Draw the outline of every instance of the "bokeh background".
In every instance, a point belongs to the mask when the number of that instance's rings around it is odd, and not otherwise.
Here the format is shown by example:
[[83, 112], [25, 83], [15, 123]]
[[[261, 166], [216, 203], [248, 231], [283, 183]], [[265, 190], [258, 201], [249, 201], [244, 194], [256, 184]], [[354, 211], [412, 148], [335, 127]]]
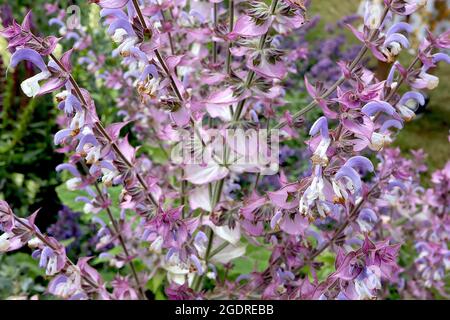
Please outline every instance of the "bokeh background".
[[[20, 83], [34, 73], [32, 67], [25, 65], [13, 70], [8, 70], [9, 56], [5, 40], [0, 37], [0, 198], [8, 201], [18, 215], [27, 215], [41, 207], [37, 222], [40, 228], [65, 241], [69, 246], [69, 256], [82, 252], [85, 256], [96, 249], [90, 246], [94, 241], [96, 227], [85, 221], [80, 207], [67, 205], [74, 196], [69, 195], [63, 184], [64, 178], [53, 169], [65, 159], [53, 144], [53, 134], [58, 130], [57, 119], [58, 111], [51, 95], [30, 100], [20, 91]], [[290, 75], [287, 84], [287, 99], [289, 103], [285, 108], [296, 110], [303, 106], [307, 98], [302, 79], [306, 73], [309, 78], [329, 82], [339, 75], [335, 61], [351, 57], [357, 50], [357, 43], [343, 25], [343, 19], [356, 20], [361, 0], [313, 0], [309, 12], [310, 25], [286, 43], [286, 49], [304, 49], [305, 57], [299, 60], [299, 73]], [[109, 56], [112, 46], [99, 23], [98, 8], [83, 1], [24, 0], [14, 1], [0, 0], [0, 18], [3, 26], [9, 24], [13, 18], [20, 21], [28, 10], [33, 9], [34, 32], [47, 35], [61, 32], [57, 25], [49, 25], [50, 17], [45, 5], [56, 4], [63, 9], [75, 4], [80, 6], [82, 23], [87, 32], [93, 31], [93, 45], [76, 53], [75, 59], [87, 55], [90, 50], [105, 54], [105, 62], [95, 73], [87, 72], [85, 65], [75, 64], [75, 76], [82, 86], [90, 88], [104, 122], [112, 122], [117, 118], [114, 100], [118, 93], [106, 88], [97, 74], [118, 66], [119, 61]], [[431, 172], [444, 166], [450, 155], [449, 131], [450, 127], [450, 66], [442, 64], [434, 73], [440, 78], [440, 86], [429, 94], [427, 105], [412, 122], [408, 123], [396, 139], [394, 146], [399, 147], [404, 154], [409, 154], [412, 149], [423, 149], [428, 155], [426, 162]], [[43, 293], [45, 280], [41, 271], [29, 255], [28, 248], [24, 251], [0, 256], [0, 299], [28, 296]], [[417, 24], [419, 31], [426, 26], [436, 29], [449, 27], [447, 0], [437, 1], [423, 15], [421, 22]], [[286, 151], [282, 156], [285, 166], [291, 166], [290, 175], [300, 176], [308, 163], [301, 155]], [[386, 73], [387, 67], [368, 60], [370, 66], [381, 75]], [[301, 149], [303, 137], [291, 142], [289, 147]], [[400, 59], [406, 64], [412, 59], [406, 52]], [[319, 114], [312, 112], [306, 121], [318, 118]], [[423, 178], [424, 185], [428, 184], [429, 177], [426, 173]]]

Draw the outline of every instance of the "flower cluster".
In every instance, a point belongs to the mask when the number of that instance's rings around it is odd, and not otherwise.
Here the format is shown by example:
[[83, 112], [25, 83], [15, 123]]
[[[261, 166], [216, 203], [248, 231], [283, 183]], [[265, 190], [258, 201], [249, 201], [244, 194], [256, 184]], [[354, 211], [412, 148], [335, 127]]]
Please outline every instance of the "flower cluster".
[[[40, 71], [21, 83], [22, 92], [30, 98], [53, 92], [62, 116], [53, 141], [68, 160], [56, 167], [57, 172], [68, 171], [67, 189], [85, 193], [75, 200], [84, 203], [84, 211], [98, 227], [96, 249], [104, 252], [98, 256], [118, 271], [113, 281], [105, 283], [86, 257], [74, 264], [67, 258], [64, 246], [54, 238], [42, 234], [34, 223], [36, 213], [26, 219], [16, 217], [5, 201], [1, 202], [0, 252], [11, 251], [28, 244], [39, 264], [52, 279], [48, 291], [61, 298], [80, 299], [146, 299], [148, 285], [161, 273], [166, 275], [161, 293], [172, 299], [245, 298], [283, 299], [376, 299], [391, 284], [400, 284], [399, 291], [415, 297], [428, 297], [431, 286], [443, 290], [443, 280], [449, 260], [448, 248], [449, 166], [433, 174], [434, 188], [421, 191], [417, 175], [425, 169], [403, 164], [395, 150], [386, 149], [398, 133], [415, 115], [415, 108], [425, 103], [423, 90], [435, 88], [440, 80], [429, 71], [440, 62], [449, 62], [450, 32], [437, 35], [429, 33], [420, 45], [411, 64], [406, 68], [398, 60], [404, 49], [410, 49], [409, 33], [413, 30], [407, 22], [394, 22], [395, 15], [411, 15], [423, 5], [422, 1], [385, 0], [382, 6], [367, 5], [362, 30], [352, 25], [354, 18], [343, 21], [360, 43], [358, 52], [340, 56], [328, 83], [312, 82], [317, 69], [304, 77], [304, 87], [312, 102], [294, 113], [278, 111], [285, 104], [286, 88], [297, 86], [287, 80], [288, 73], [296, 73], [295, 60], [302, 57], [302, 51], [287, 52], [285, 42], [308, 21], [306, 2], [284, 0], [256, 1], [96, 0], [101, 21], [116, 48], [109, 54], [121, 64], [116, 68], [101, 68], [106, 56], [90, 47], [91, 39], [86, 28], [71, 32], [60, 15], [48, 22], [57, 25], [62, 38], [33, 34], [30, 12], [20, 24], [15, 21], [0, 33], [8, 40], [11, 53], [10, 69], [26, 60]], [[255, 143], [258, 130], [277, 129], [282, 143], [297, 137], [304, 124], [302, 117], [314, 108], [323, 114], [311, 126], [306, 144], [310, 171], [294, 178], [272, 161], [274, 156], [257, 148], [268, 136]], [[82, 87], [74, 75], [72, 57], [77, 52], [87, 53], [77, 61], [90, 72], [97, 74], [107, 88], [117, 92], [117, 122], [105, 124], [88, 89]], [[264, 266], [236, 276], [234, 268], [251, 247], [268, 255]], [[407, 231], [413, 232], [418, 256], [410, 270], [398, 266], [399, 251], [408, 236]], [[364, 63], [368, 52], [379, 61], [392, 64], [388, 77], [380, 80]], [[275, 175], [274, 189], [261, 192], [260, 176]], [[58, 55], [57, 49], [66, 41], [75, 41], [70, 50]], [[243, 175], [255, 175], [254, 184], [248, 186], [241, 183]], [[162, 161], [146, 152], [146, 146], [159, 151]], [[332, 256], [334, 264], [325, 268], [322, 258]], [[405, 281], [403, 274], [412, 273], [413, 281]], [[403, 95], [398, 92], [402, 85], [409, 86]], [[246, 158], [247, 162], [236, 162], [234, 157]], [[132, 146], [137, 139], [144, 147]], [[130, 126], [129, 134], [120, 133]], [[377, 166], [371, 159], [379, 158]], [[206, 286], [206, 279], [214, 284]]]

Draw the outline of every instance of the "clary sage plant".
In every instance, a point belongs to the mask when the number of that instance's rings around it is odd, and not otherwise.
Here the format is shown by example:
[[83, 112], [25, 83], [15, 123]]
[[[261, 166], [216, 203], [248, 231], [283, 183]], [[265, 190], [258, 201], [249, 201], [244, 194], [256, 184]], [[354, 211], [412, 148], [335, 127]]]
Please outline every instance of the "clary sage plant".
[[[48, 4], [49, 24], [57, 26], [62, 36], [38, 34], [32, 26], [32, 11], [19, 23], [15, 21], [1, 31], [11, 53], [9, 69], [31, 62], [36, 73], [21, 83], [22, 92], [30, 98], [53, 93], [61, 116], [53, 142], [68, 160], [56, 167], [56, 172], [68, 171], [67, 189], [86, 194], [77, 198], [98, 228], [97, 248], [115, 248], [101, 253], [100, 257], [115, 268], [117, 275], [112, 281], [105, 281], [90, 257], [67, 258], [65, 245], [35, 226], [36, 211], [27, 218], [18, 217], [4, 200], [0, 204], [0, 252], [8, 252], [29, 245], [33, 256], [49, 278], [48, 293], [63, 299], [147, 299], [155, 288], [162, 287], [163, 296], [173, 299], [385, 299], [393, 286], [401, 298], [429, 298], [436, 294], [447, 297], [445, 279], [450, 263], [449, 247], [450, 163], [433, 174], [430, 188], [421, 187], [421, 175], [426, 170], [423, 153], [415, 150], [410, 161], [388, 146], [413, 117], [417, 108], [425, 103], [424, 93], [437, 87], [440, 80], [432, 72], [439, 63], [449, 63], [450, 31], [433, 35], [430, 31], [415, 49], [408, 39], [413, 27], [398, 16], [410, 16], [427, 4], [422, 0], [384, 0], [381, 5], [366, 4], [362, 27], [355, 18], [342, 22], [358, 43], [358, 51], [321, 69], [321, 74], [333, 71], [325, 83], [307, 76], [293, 81], [307, 52], [294, 39], [310, 23], [307, 0], [240, 1], [236, 0], [92, 0], [100, 9], [98, 28], [104, 28], [115, 46], [112, 52], [89, 52], [75, 61], [74, 53], [96, 45], [85, 28], [70, 29], [56, 7]], [[106, 87], [117, 92], [116, 100], [120, 122], [106, 124], [98, 111], [92, 90], [81, 86], [73, 71], [75, 63], [103, 80]], [[280, 159], [286, 152], [286, 145], [306, 131], [306, 140], [296, 144], [310, 165], [298, 176], [291, 176]], [[286, 107], [286, 86], [309, 95], [306, 105], [297, 104]], [[368, 56], [390, 66], [387, 78], [381, 78], [368, 67]], [[257, 257], [251, 272], [242, 272], [238, 262], [260, 249], [267, 253]], [[417, 254], [409, 265], [399, 265], [399, 255], [404, 245], [412, 246]], [[114, 70], [98, 71], [108, 55], [121, 62]], [[156, 161], [139, 145], [156, 147], [163, 160]], [[398, 60], [405, 50], [415, 54], [407, 66]], [[318, 115], [310, 125], [304, 117], [314, 110]], [[72, 48], [62, 53], [55, 49], [70, 44]], [[123, 133], [126, 126], [135, 138]], [[261, 183], [269, 175], [273, 183]], [[111, 189], [121, 188], [113, 195]]]

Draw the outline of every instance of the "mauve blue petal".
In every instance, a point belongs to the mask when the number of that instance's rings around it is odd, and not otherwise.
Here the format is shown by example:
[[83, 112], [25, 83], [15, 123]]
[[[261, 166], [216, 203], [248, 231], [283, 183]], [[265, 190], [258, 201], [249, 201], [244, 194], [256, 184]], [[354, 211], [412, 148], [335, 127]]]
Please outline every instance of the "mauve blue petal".
[[82, 110], [81, 104], [74, 94], [69, 94], [66, 99], [65, 102], [65, 112], [69, 114], [73, 113], [73, 109], [80, 111]]
[[64, 163], [59, 165], [54, 169], [58, 172], [65, 170], [69, 171], [72, 175], [76, 177], [80, 177], [80, 174], [74, 165], [66, 163]]
[[68, 40], [72, 39], [79, 40], [80, 38], [80, 36], [75, 32], [68, 32], [65, 37]]
[[48, 25], [51, 26], [56, 24], [57, 25], [61, 27], [61, 28], [66, 26], [65, 25], [60, 19], [56, 18], [52, 18], [48, 21]]
[[251, 275], [249, 274], [241, 274], [243, 275], [239, 275], [236, 279], [235, 282], [238, 283], [242, 281], [243, 280], [249, 280], [251, 279]]
[[396, 33], [403, 31], [405, 31], [408, 33], [409, 33], [413, 32], [413, 28], [410, 24], [403, 22], [399, 22], [390, 27], [386, 34], [387, 38], [388, 37], [393, 34]]
[[390, 119], [390, 120], [385, 121], [380, 129], [380, 132], [384, 132], [388, 129], [392, 127], [394, 127], [400, 130], [401, 129], [403, 128], [403, 124], [399, 121], [394, 119]]
[[61, 101], [58, 105], [57, 108], [60, 110], [64, 110], [65, 106], [65, 101]]
[[127, 4], [129, 0], [100, 0], [98, 4], [103, 8], [114, 9], [118, 9], [123, 7]]
[[277, 224], [281, 218], [282, 214], [282, 212], [281, 211], [277, 211], [275, 215], [272, 218], [270, 222], [271, 229], [273, 230], [275, 229]]
[[388, 184], [388, 189], [391, 190], [396, 187], [397, 187], [403, 190], [403, 191], [407, 191], [407, 190], [406, 186], [401, 182], [396, 180], [394, 181], [390, 181]]
[[338, 292], [340, 293], [338, 294], [336, 299], [339, 300], [351, 300], [345, 295], [346, 294], [342, 292]]
[[404, 105], [408, 100], [412, 99], [418, 102], [421, 106], [425, 104], [425, 99], [423, 95], [419, 92], [413, 91], [409, 91], [403, 95], [398, 104], [400, 105]]
[[314, 171], [314, 175], [318, 177], [322, 175], [322, 166], [318, 165], [316, 165]]
[[151, 231], [147, 229], [143, 231], [141, 238], [142, 240], [147, 241], [147, 240], [152, 232], [153, 231]]
[[82, 151], [83, 147], [86, 143], [89, 143], [95, 146], [99, 145], [98, 144], [98, 142], [96, 139], [94, 135], [90, 134], [85, 134], [87, 135], [83, 135], [76, 149], [77, 153], [78, 152]]
[[255, 110], [251, 109], [253, 110], [250, 110], [250, 115], [253, 122], [258, 123], [259, 123], [259, 119], [258, 115]]
[[393, 115], [395, 111], [395, 109], [388, 103], [384, 101], [371, 101], [364, 106], [361, 111], [367, 116], [371, 116], [378, 112], [383, 112], [389, 115]]
[[68, 278], [67, 276], [63, 275], [59, 275], [50, 283], [48, 289], [50, 293], [54, 293], [56, 289], [56, 288], [59, 284], [67, 282]]
[[40, 89], [37, 95], [39, 96], [42, 95], [55, 91], [61, 88], [66, 84], [68, 80], [67, 79], [59, 78], [51, 78], [43, 84]]
[[372, 172], [374, 171], [374, 167], [371, 161], [365, 157], [363, 156], [355, 156], [351, 158], [346, 161], [345, 166], [349, 166], [353, 168], [357, 167], [358, 168], [364, 171], [368, 171]]
[[90, 196], [94, 198], [98, 196], [97, 195], [95, 191], [90, 187], [86, 187], [85, 190]]
[[116, 170], [115, 169], [115, 168], [112, 164], [111, 162], [104, 160], [103, 159], [100, 163], [101, 167], [104, 168], [108, 169], [112, 171]]
[[60, 144], [62, 140], [70, 135], [72, 131], [71, 129], [64, 129], [57, 132], [54, 137], [54, 144], [56, 145]]
[[129, 1], [127, 4], [127, 9], [126, 9], [129, 20], [133, 20], [133, 18], [137, 15], [133, 4], [132, 1]]
[[195, 238], [194, 242], [198, 245], [201, 245], [207, 242], [208, 241], [208, 237], [201, 231], [199, 231], [195, 237]]
[[48, 247], [46, 245], [42, 251], [39, 263], [39, 267], [44, 268], [46, 267], [48, 261], [49, 255], [50, 257], [53, 253], [53, 251]]
[[165, 260], [168, 261], [169, 261], [172, 256], [177, 252], [177, 249], [176, 249], [172, 247], [168, 250], [168, 251], [165, 257]]
[[[206, 18], [199, 12], [195, 10], [191, 10], [188, 15], [187, 12], [185, 15], [189, 17], [196, 17], [201, 24], [203, 24], [205, 22]], [[183, 13], [185, 13], [184, 11]]]
[[61, 68], [57, 65], [59, 64], [56, 64], [56, 62], [52, 60], [51, 59], [48, 63], [48, 66], [52, 68], [53, 69], [54, 69], [58, 70], [62, 72]]
[[397, 69], [397, 65], [398, 67], [399, 62], [396, 61], [392, 66], [389, 73], [387, 78], [386, 80], [386, 84], [390, 86], [393, 83], [394, 79], [395, 72]]
[[352, 183], [356, 191], [360, 190], [362, 185], [360, 176], [359, 175], [354, 169], [348, 166], [344, 166], [335, 174], [335, 179], [338, 180], [345, 177], [351, 180]]
[[202, 275], [204, 272], [203, 268], [198, 258], [193, 254], [192, 253], [190, 257], [191, 259], [191, 260], [194, 264], [196, 267], [198, 272], [197, 273], [198, 275]]
[[39, 258], [41, 254], [41, 250], [37, 249], [39, 250], [35, 250], [31, 253], [33, 254], [31, 255], [33, 259], [37, 259]]
[[77, 293], [73, 295], [68, 299], [70, 300], [86, 300], [87, 298], [86, 294], [84, 292], [80, 292], [78, 293]]
[[295, 275], [290, 271], [283, 271], [280, 269], [279, 268], [278, 273], [280, 277], [283, 281], [293, 281], [295, 279]]
[[437, 53], [432, 56], [433, 63], [435, 63], [435, 64], [441, 61], [443, 61], [447, 63], [448, 64], [450, 64], [450, 56], [444, 53]]
[[395, 42], [400, 43], [402, 47], [407, 48], [409, 48], [409, 42], [407, 38], [403, 35], [398, 33], [395, 33], [387, 37], [384, 43], [385, 46], [389, 45], [390, 43]]
[[118, 9], [111, 9], [105, 8], [100, 11], [100, 16], [102, 17], [109, 16], [113, 16], [119, 19], [122, 19], [127, 20], [128, 18], [126, 15], [122, 10]]
[[83, 196], [79, 196], [75, 198], [75, 202], [80, 202], [89, 203], [92, 201], [87, 197]]
[[158, 79], [158, 75], [157, 68], [152, 64], [150, 64], [145, 67], [143, 72], [142, 73], [139, 78], [139, 81], [143, 81], [148, 77], [146, 76], [150, 75], [154, 78]]
[[211, 263], [208, 264], [208, 265], [211, 270], [213, 270], [214, 274], [218, 275], [217, 274], [217, 269], [215, 265]]
[[106, 226], [103, 220], [96, 216], [95, 215], [92, 219], [93, 222], [96, 223], [100, 224], [103, 228], [104, 227]]
[[125, 30], [128, 34], [130, 36], [136, 35], [129, 21], [123, 19], [119, 19], [115, 21], [109, 26], [107, 33], [111, 35], [114, 34], [115, 31], [120, 28]]
[[11, 57], [10, 63], [10, 67], [16, 68], [15, 67], [22, 61], [28, 61], [32, 63], [36, 66], [42, 71], [46, 71], [47, 67], [41, 55], [34, 50], [26, 48], [21, 48], [23, 49], [18, 49]]
[[88, 64], [93, 63], [93, 60], [88, 57], [80, 57], [78, 60], [79, 63], [82, 64]]
[[101, 238], [102, 237], [111, 235], [110, 234], [110, 230], [108, 228], [104, 227], [102, 227], [102, 229], [101, 227], [97, 233], [97, 236]]
[[[139, 78], [140, 74], [141, 73], [137, 70], [129, 70], [123, 74], [123, 78], [126, 79], [133, 77], [135, 78]], [[130, 50], [131, 52], [131, 49]]]
[[89, 173], [91, 176], [95, 176], [96, 173], [99, 172], [100, 168], [99, 169], [98, 165], [94, 164], [93, 163], [89, 169]]
[[134, 46], [129, 49], [131, 55], [139, 57], [142, 61], [146, 62], [148, 61], [147, 57], [143, 51], [142, 51], [138, 48]]
[[377, 216], [373, 210], [369, 208], [365, 208], [360, 211], [359, 218], [366, 221], [373, 223], [378, 221], [378, 217]]
[[309, 135], [312, 136], [316, 135], [319, 131], [323, 137], [329, 137], [328, 129], [328, 125], [327, 118], [323, 116], [322, 116], [313, 124], [310, 130]]

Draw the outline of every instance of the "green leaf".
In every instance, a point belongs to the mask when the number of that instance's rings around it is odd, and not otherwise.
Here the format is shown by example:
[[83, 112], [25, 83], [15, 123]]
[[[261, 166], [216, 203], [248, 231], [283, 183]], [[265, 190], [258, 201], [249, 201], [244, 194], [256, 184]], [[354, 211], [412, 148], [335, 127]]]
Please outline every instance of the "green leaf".
[[256, 271], [261, 272], [265, 270], [268, 266], [269, 260], [271, 255], [271, 251], [261, 246], [258, 247], [253, 245], [248, 244], [246, 248], [246, 252], [244, 256], [238, 258], [233, 261], [234, 267], [230, 273], [233, 276], [237, 276], [243, 274], [247, 274]]
[[159, 291], [155, 293], [155, 300], [167, 300], [166, 296], [164, 294], [160, 289]]
[[[152, 161], [153, 162], [159, 164], [163, 164], [167, 162], [167, 157], [165, 152], [158, 146], [148, 146], [148, 145], [140, 148], [139, 152], [143, 152], [149, 155]], [[166, 152], [170, 154], [170, 150], [165, 150]]]
[[321, 262], [324, 264], [323, 265], [320, 269], [316, 271], [317, 275], [318, 278], [320, 282], [324, 281], [329, 275], [335, 271], [335, 254], [329, 251], [326, 251], [319, 255], [316, 259], [317, 262]]
[[165, 277], [166, 279], [166, 273], [161, 270], [159, 270], [148, 282], [146, 287], [150, 290], [156, 295], [159, 290], [160, 288], [161, 290]]
[[[83, 212], [85, 202], [75, 201], [76, 198], [82, 196], [90, 198], [86, 191], [80, 190], [76, 190], [72, 191], [67, 189], [65, 182], [56, 188], [56, 192], [58, 196], [62, 203], [68, 207], [73, 211], [78, 212]], [[119, 186], [108, 188], [109, 195], [112, 201], [112, 206], [111, 204], [110, 209], [114, 217], [117, 218], [120, 216], [119, 200], [119, 196], [121, 192], [122, 188]], [[97, 216], [105, 221], [110, 221], [106, 211], [102, 210]], [[90, 222], [91, 215], [82, 215], [81, 217], [84, 222]]]
[[26, 272], [27, 276], [33, 277], [42, 276], [45, 272], [38, 266], [38, 262], [31, 257], [31, 255], [21, 252], [17, 252], [12, 255], [6, 256], [4, 264], [6, 265], [15, 266], [22, 270], [27, 270]]
[[[113, 256], [117, 256], [119, 254], [123, 252], [123, 248], [121, 246], [117, 246], [107, 251], [107, 253]], [[108, 257], [106, 257], [102, 258], [98, 257], [94, 259], [91, 264], [94, 265], [101, 264], [99, 263], [109, 262], [110, 258]]]
[[79, 212], [83, 212], [84, 202], [76, 202], [75, 200], [77, 197], [84, 196], [88, 197], [88, 195], [85, 191], [79, 190], [73, 190], [75, 191], [68, 190], [65, 184], [62, 184], [55, 189], [58, 196], [62, 203], [73, 211]]
[[63, 246], [67, 248], [69, 245], [75, 241], [75, 237], [71, 237], [71, 238], [63, 240], [58, 241], [63, 245]]

